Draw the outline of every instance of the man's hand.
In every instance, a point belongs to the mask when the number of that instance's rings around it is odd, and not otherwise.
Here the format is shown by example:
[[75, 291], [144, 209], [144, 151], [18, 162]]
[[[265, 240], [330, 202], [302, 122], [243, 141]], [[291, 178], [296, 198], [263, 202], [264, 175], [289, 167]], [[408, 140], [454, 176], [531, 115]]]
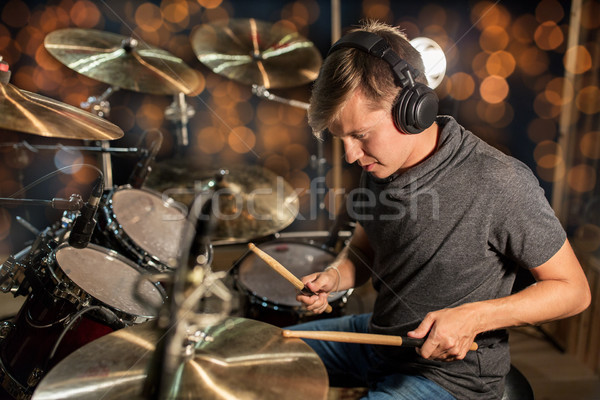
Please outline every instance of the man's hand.
[[479, 332], [477, 326], [477, 315], [475, 302], [454, 308], [444, 309], [428, 313], [419, 326], [414, 330], [406, 334], [412, 338], [427, 338], [422, 347], [416, 349], [418, 354], [425, 358], [440, 361], [452, 361], [464, 359], [472, 344], [476, 336]]
[[331, 269], [318, 273], [311, 274], [301, 278], [304, 285], [317, 295], [309, 296], [299, 293], [295, 299], [304, 304], [308, 310], [318, 314], [323, 313], [326, 309], [328, 305], [328, 296], [336, 287], [339, 283], [337, 274], [334, 270]]

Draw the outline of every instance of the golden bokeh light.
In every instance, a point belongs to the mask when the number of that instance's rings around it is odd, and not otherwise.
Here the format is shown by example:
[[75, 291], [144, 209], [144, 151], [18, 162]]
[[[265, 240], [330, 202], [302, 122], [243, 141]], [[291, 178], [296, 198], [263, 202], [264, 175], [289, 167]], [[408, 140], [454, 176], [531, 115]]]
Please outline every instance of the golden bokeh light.
[[556, 0], [542, 0], [537, 4], [535, 11], [536, 19], [541, 23], [545, 22], [550, 21], [557, 23], [563, 19], [565, 15], [565, 12], [561, 4]]
[[389, 0], [365, 0], [363, 2], [362, 9], [364, 17], [390, 23], [393, 21], [393, 15], [390, 8]]
[[600, 112], [600, 88], [596, 86], [588, 86], [581, 89], [577, 94], [576, 98], [576, 102], [577, 108], [585, 114], [592, 115]]
[[[579, 46], [570, 47], [566, 52], [563, 61], [564, 66], [567, 71], [575, 74], [581, 74], [589, 70], [592, 66], [592, 58], [588, 50], [584, 46], [578, 45]], [[575, 61], [573, 63], [567, 62], [573, 57]]]
[[261, 101], [258, 105], [256, 111], [256, 117], [262, 124], [269, 125], [276, 125], [282, 123], [282, 119], [279, 111], [280, 105], [274, 103], [269, 101]]
[[584, 134], [581, 138], [579, 144], [579, 148], [581, 152], [585, 157], [596, 160], [600, 158], [600, 131], [591, 131]]
[[547, 182], [555, 182], [563, 180], [566, 174], [566, 169], [564, 161], [562, 157], [553, 159], [559, 163], [551, 168], [544, 168], [539, 165], [537, 165], [535, 170], [540, 179]]
[[485, 67], [487, 74], [492, 75], [496, 75], [505, 78], [509, 76], [514, 72], [516, 65], [516, 61], [512, 54], [506, 51], [498, 51], [489, 55], [486, 60]]
[[564, 36], [562, 31], [560, 27], [553, 21], [546, 21], [539, 25], [535, 32], [534, 36], [535, 42], [541, 50], [553, 50], [559, 47], [564, 41]]
[[252, 130], [245, 126], [239, 126], [232, 129], [228, 136], [228, 143], [231, 149], [237, 153], [244, 154], [250, 152], [254, 147], [256, 143], [256, 137]]
[[289, 132], [287, 128], [280, 126], [266, 126], [260, 130], [257, 134], [258, 138], [262, 140], [262, 145], [266, 151], [273, 152], [277, 151], [283, 148], [291, 143]]
[[483, 101], [478, 101], [477, 104], [476, 111], [479, 118], [492, 126], [496, 128], [501, 128], [507, 126], [512, 120], [514, 116], [514, 111], [512, 107], [509, 103], [503, 101], [493, 104]]
[[473, 72], [480, 78], [482, 79], [489, 75], [487, 68], [487, 63], [489, 56], [491, 55], [483, 51], [479, 53], [477, 53], [471, 62], [471, 68], [473, 68]]
[[202, 153], [211, 154], [215, 154], [221, 151], [225, 145], [225, 137], [219, 130], [212, 126], [208, 126], [200, 130], [197, 136], [197, 146]]
[[484, 28], [481, 34], [479, 40], [480, 47], [485, 51], [490, 53], [499, 51], [505, 49], [508, 45], [510, 39], [508, 33], [503, 27], [495, 25]]
[[474, 92], [475, 87], [475, 83], [473, 79], [470, 75], [463, 72], [457, 72], [450, 77], [451, 82], [451, 86], [449, 92], [452, 97], [457, 100], [465, 100], [471, 96]]
[[298, 193], [304, 193], [309, 190], [310, 186], [310, 178], [306, 172], [296, 169], [292, 169], [286, 177], [286, 180], [292, 188], [294, 190]]
[[186, 1], [168, 1], [163, 0], [160, 6], [162, 13], [164, 19], [169, 22], [181, 26], [182, 28], [186, 27], [189, 22], [189, 7]]
[[76, 26], [82, 28], [90, 28], [97, 27], [100, 23], [102, 19], [102, 16], [99, 9], [93, 2], [86, 0], [80, 0], [73, 4], [70, 10], [70, 15], [71, 19]]
[[491, 26], [497, 26], [505, 28], [509, 26], [511, 21], [511, 16], [507, 9], [499, 2], [483, 1], [478, 1], [472, 8], [470, 17], [471, 21], [478, 29], [482, 30]]
[[570, 103], [573, 99], [574, 95], [574, 89], [572, 83], [568, 80], [561, 77], [557, 77], [548, 82], [545, 89], [544, 93], [547, 100], [552, 104], [559, 106]]
[[297, 143], [293, 143], [286, 146], [283, 150], [283, 155], [290, 161], [290, 166], [295, 169], [302, 169], [308, 166], [310, 158], [308, 151], [303, 145]]
[[534, 110], [537, 115], [541, 118], [547, 118], [545, 119], [555, 118], [559, 115], [561, 111], [561, 107], [554, 104], [550, 103], [546, 97], [545, 93], [539, 93], [534, 100]]
[[224, 0], [197, 0], [197, 1], [201, 6], [206, 8], [209, 9], [214, 9], [220, 6], [223, 1]]
[[485, 78], [482, 82], [479, 89], [482, 99], [489, 103], [493, 104], [501, 102], [507, 98], [509, 91], [509, 86], [506, 80], [498, 75], [493, 75]]
[[535, 147], [533, 155], [535, 160], [539, 165], [541, 159], [550, 155], [562, 159], [563, 157], [563, 152], [561, 146], [557, 143], [548, 139], [537, 144]]
[[534, 35], [535, 30], [538, 24], [534, 15], [530, 14], [523, 14], [516, 18], [512, 25], [510, 29], [511, 37], [519, 42], [523, 44], [528, 44], [532, 42]]
[[596, 171], [592, 166], [584, 164], [580, 164], [571, 168], [568, 172], [567, 177], [567, 181], [570, 188], [576, 192], [582, 193], [590, 191], [595, 187], [596, 183]]
[[163, 23], [163, 17], [160, 9], [157, 5], [147, 2], [146, 2], [137, 7], [135, 14], [135, 21], [139, 28], [140, 28], [144, 31], [149, 32], [155, 31], [161, 27]]
[[140, 106], [136, 113], [136, 122], [139, 127], [145, 130], [155, 129], [160, 127], [164, 120], [164, 114], [165, 108], [153, 103], [145, 103]]
[[537, 48], [532, 46], [525, 49], [521, 52], [517, 54], [517, 64], [521, 71], [527, 75], [534, 76], [539, 75], [548, 70], [549, 62], [548, 55], [544, 52]]

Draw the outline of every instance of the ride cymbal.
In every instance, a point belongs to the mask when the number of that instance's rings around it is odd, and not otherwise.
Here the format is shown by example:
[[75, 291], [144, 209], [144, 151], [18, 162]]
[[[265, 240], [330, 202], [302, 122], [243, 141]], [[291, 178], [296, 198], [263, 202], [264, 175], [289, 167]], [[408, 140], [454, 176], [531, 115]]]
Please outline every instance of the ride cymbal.
[[[298, 195], [284, 179], [271, 171], [259, 166], [236, 166], [227, 169], [221, 183], [214, 188], [213, 209], [216, 219], [216, 224], [212, 237], [212, 241], [245, 241], [262, 237], [278, 232], [292, 223], [299, 212], [299, 202]], [[199, 170], [191, 167], [189, 163], [177, 160], [171, 160], [155, 164], [144, 185], [149, 188], [162, 193], [190, 207], [197, 194], [206, 189], [205, 185], [215, 178], [218, 171]]]
[[121, 138], [124, 133], [119, 127], [95, 115], [83, 110], [38, 94], [19, 89], [13, 85], [0, 83], [0, 128], [48, 137], [89, 140], [111, 140]]
[[[223, 322], [204, 330], [200, 341], [193, 346], [192, 353], [177, 368], [168, 399], [183, 399], [200, 398], [208, 400], [235, 399], [288, 400], [327, 399], [328, 379], [326, 369], [316, 353], [303, 340], [284, 338], [281, 329], [263, 322], [241, 318], [229, 318]], [[69, 399], [85, 400], [90, 399], [141, 399], [151, 360], [160, 336], [160, 332], [148, 324], [124, 328], [104, 336], [80, 348], [58, 363], [41, 381], [34, 393], [32, 400]]]
[[303, 37], [299, 33], [280, 25], [272, 24], [251, 18], [249, 19], [232, 19], [227, 21], [201, 25], [194, 29], [190, 37], [192, 47], [199, 60], [214, 72], [244, 84], [250, 85], [254, 84], [268, 88], [284, 88], [297, 86], [316, 80], [322, 61], [322, 57], [312, 42]]
[[181, 92], [189, 94], [195, 91], [200, 82], [196, 71], [186, 65], [184, 61], [164, 50], [154, 47], [130, 37], [91, 29], [67, 28], [51, 32], [45, 37], [44, 44], [50, 54], [71, 69], [93, 79], [121, 88], [138, 92], [153, 94], [176, 94]]

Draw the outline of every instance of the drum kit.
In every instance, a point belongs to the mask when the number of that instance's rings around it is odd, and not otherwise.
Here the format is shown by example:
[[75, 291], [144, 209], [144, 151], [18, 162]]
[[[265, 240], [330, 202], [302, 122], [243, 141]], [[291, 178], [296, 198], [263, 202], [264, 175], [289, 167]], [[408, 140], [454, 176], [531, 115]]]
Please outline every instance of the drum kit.
[[[194, 93], [199, 82], [197, 73], [174, 55], [132, 38], [88, 29], [63, 29], [47, 34], [44, 44], [48, 52], [73, 71], [110, 85], [106, 92], [85, 102], [90, 112], [18, 88], [8, 83], [10, 71], [0, 68], [0, 129], [42, 136], [100, 142], [99, 146], [72, 146], [76, 150], [102, 153], [102, 157], [121, 152], [140, 156], [127, 185], [113, 186], [110, 157], [102, 159], [103, 169], [86, 203], [76, 193], [69, 199], [36, 200], [11, 197], [0, 199], [0, 204], [43, 205], [63, 211], [61, 220], [39, 232], [33, 242], [0, 265], [0, 290], [26, 299], [16, 316], [0, 324], [0, 391], [14, 399], [177, 398], [294, 399], [327, 397], [328, 380], [324, 365], [302, 340], [283, 338], [280, 327], [310, 318], [295, 299], [294, 289], [278, 283], [276, 273], [267, 270], [254, 255], [247, 253], [233, 265], [230, 273], [211, 271], [215, 242], [246, 242], [274, 235], [292, 223], [298, 214], [298, 196], [285, 180], [264, 168], [243, 166], [207, 171], [192, 170], [181, 160], [153, 164], [161, 139], [154, 142], [151, 149], [111, 148], [107, 142], [123, 137], [123, 131], [105, 119], [111, 109], [107, 98], [120, 89], [158, 95], [174, 95], [184, 114], [189, 115], [181, 98]], [[192, 46], [200, 61], [216, 73], [239, 82], [265, 89], [295, 86], [315, 79], [322, 59], [310, 41], [282, 27], [251, 19], [199, 26], [191, 35]], [[287, 265], [298, 276], [321, 270], [336, 257], [333, 251], [313, 243], [269, 239], [258, 246]], [[236, 290], [248, 298], [243, 317], [232, 316], [232, 294], [223, 279], [234, 276]], [[348, 291], [331, 299], [339, 315]], [[55, 150], [60, 146], [10, 145]]]

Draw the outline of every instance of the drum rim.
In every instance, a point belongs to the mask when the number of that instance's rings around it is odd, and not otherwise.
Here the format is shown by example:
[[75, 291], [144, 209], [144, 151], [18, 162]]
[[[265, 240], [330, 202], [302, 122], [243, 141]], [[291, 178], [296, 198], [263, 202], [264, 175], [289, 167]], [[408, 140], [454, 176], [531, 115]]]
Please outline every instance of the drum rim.
[[[293, 305], [277, 302], [270, 299], [250, 288], [241, 281], [240, 276], [240, 268], [244, 260], [249, 257], [258, 257], [252, 251], [248, 250], [234, 262], [231, 270], [234, 278], [234, 284], [240, 287], [245, 293], [250, 294], [268, 304], [272, 308], [284, 310], [295, 310], [303, 308], [301, 304], [297, 304]], [[277, 239], [267, 240], [255, 245], [260, 248], [264, 245], [277, 243], [286, 244], [294, 244], [310, 246], [321, 250], [331, 255], [335, 258], [337, 255], [332, 249], [311, 239], [293, 238], [275, 238]], [[328, 295], [328, 301], [337, 304], [346, 302], [348, 296], [352, 293], [352, 289], [334, 292], [336, 296]], [[294, 290], [293, 289], [290, 283], [290, 290]]]
[[[151, 315], [137, 314], [123, 309], [122, 307], [111, 304], [99, 299], [90, 293], [84, 288], [72, 279], [67, 272], [65, 272], [56, 259], [56, 257], [60, 250], [67, 248], [76, 248], [70, 245], [67, 241], [59, 245], [52, 254], [54, 260], [61, 271], [63, 276], [84, 293], [83, 297], [88, 297], [108, 308], [136, 319], [145, 318], [152, 319], [157, 317], [159, 310], [157, 309], [155, 315]], [[91, 243], [89, 243], [86, 247], [103, 254], [108, 255], [124, 263], [128, 266], [132, 268], [142, 276], [145, 275], [153, 275], [148, 271], [121, 254], [112, 249]], [[161, 298], [162, 303], [164, 303], [167, 297], [165, 289], [157, 282], [147, 281], [156, 289]]]

